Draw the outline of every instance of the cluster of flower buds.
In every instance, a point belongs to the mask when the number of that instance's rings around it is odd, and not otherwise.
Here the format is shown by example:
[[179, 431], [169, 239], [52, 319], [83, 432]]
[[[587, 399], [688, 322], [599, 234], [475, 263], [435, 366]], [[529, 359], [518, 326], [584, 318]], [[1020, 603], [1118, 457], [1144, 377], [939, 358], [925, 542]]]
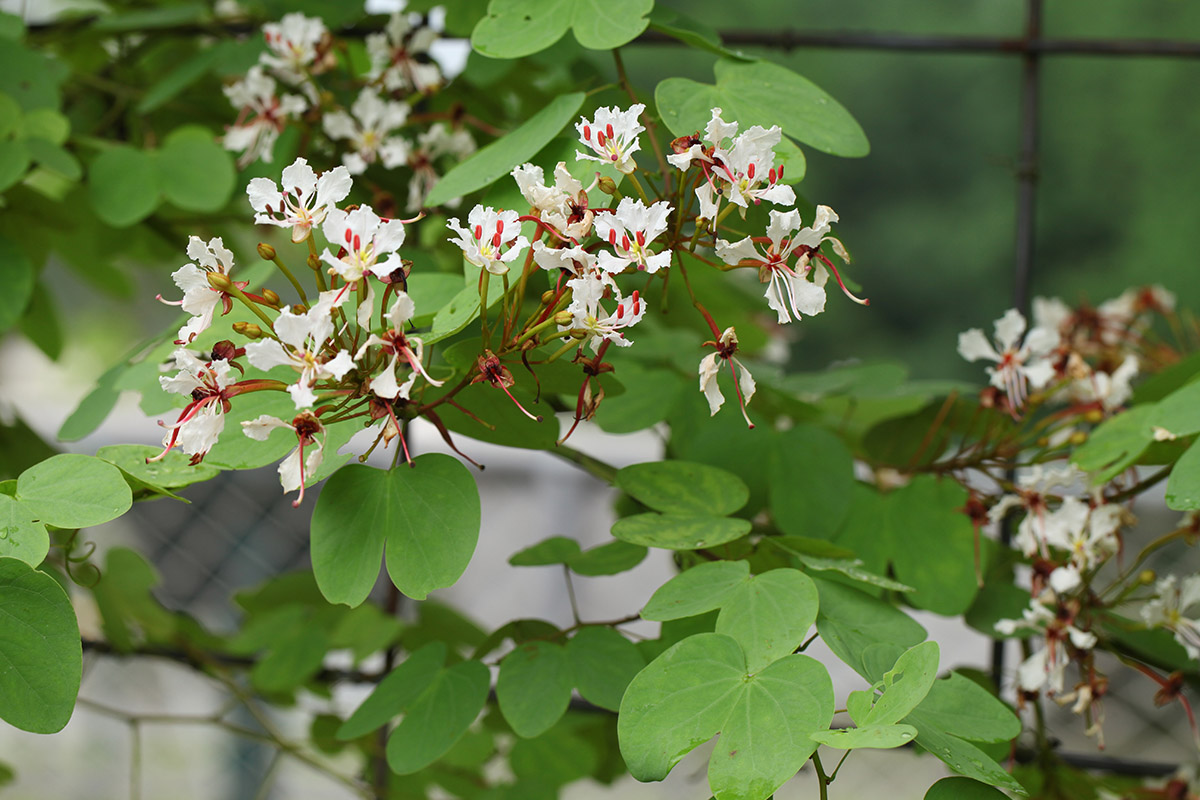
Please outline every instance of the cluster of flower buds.
[[[239, 153], [240, 167], [257, 160], [271, 163], [279, 134], [290, 124], [303, 124], [306, 134], [323, 133], [351, 174], [360, 175], [375, 163], [388, 170], [404, 167], [411, 172], [406, 207], [417, 211], [438, 177], [439, 162], [455, 163], [475, 150], [475, 141], [453, 113], [426, 113], [422, 117], [435, 121], [416, 129], [409, 121], [412, 105], [440, 89], [445, 82], [442, 70], [428, 52], [438, 35], [416, 14], [392, 14], [384, 30], [366, 37], [370, 67], [364, 74], [346, 76], [338, 73], [341, 62], [333, 55], [340, 46], [320, 19], [295, 12], [263, 27], [267, 48], [245, 77], [225, 88], [225, 93], [240, 113], [223, 138], [225, 148]], [[347, 83], [358, 87], [357, 93], [337, 101]], [[337, 95], [324, 84], [340, 89]]]

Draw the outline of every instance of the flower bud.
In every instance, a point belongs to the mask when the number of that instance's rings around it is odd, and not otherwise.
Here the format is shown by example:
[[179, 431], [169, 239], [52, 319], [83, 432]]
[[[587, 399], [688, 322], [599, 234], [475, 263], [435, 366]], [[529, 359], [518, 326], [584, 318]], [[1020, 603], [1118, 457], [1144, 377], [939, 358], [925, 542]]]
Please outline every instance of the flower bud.
[[234, 359], [238, 354], [238, 349], [231, 340], [223, 340], [216, 343], [213, 347], [211, 354], [213, 360], [223, 359], [228, 361]]
[[263, 260], [272, 261], [276, 258], [277, 254], [274, 247], [266, 243], [259, 243], [257, 246], [257, 252]]
[[554, 302], [557, 293], [549, 289], [541, 295], [540, 301], [542, 305], [547, 306]]
[[570, 337], [579, 340], [586, 338], [588, 334], [585, 330], [579, 329], [570, 331]]
[[1103, 412], [1098, 409], [1091, 409], [1083, 415], [1084, 420], [1092, 424], [1097, 424], [1103, 420]]
[[307, 314], [309, 308], [305, 305], [300, 303], [296, 303], [291, 306], [291, 310], [293, 314], [298, 315], [302, 315]]
[[617, 186], [615, 182], [611, 177], [605, 176], [599, 176], [597, 185], [600, 191], [608, 195], [613, 196], [618, 194]]
[[207, 281], [211, 287], [220, 291], [227, 292], [232, 288], [232, 283], [226, 275], [216, 272], [207, 272]]
[[1138, 576], [1139, 582], [1147, 585], [1155, 582], [1157, 577], [1155, 571], [1150, 569], [1145, 569], [1140, 572]]
[[560, 326], [566, 326], [571, 324], [574, 315], [570, 311], [565, 310], [557, 312], [554, 316], [554, 323]]
[[310, 269], [317, 271], [321, 269], [321, 262], [319, 257], [315, 254], [310, 254], [308, 257], [306, 262]]
[[261, 294], [264, 300], [271, 306], [275, 308], [279, 308], [281, 299], [280, 299], [279, 295], [272, 290], [268, 289], [264, 289]]
[[1068, 441], [1073, 446], [1080, 446], [1086, 442], [1088, 437], [1086, 433], [1081, 431], [1077, 431], [1072, 433]]
[[262, 338], [263, 333], [260, 327], [256, 324], [243, 321], [232, 323], [233, 330], [249, 339], [257, 339]]

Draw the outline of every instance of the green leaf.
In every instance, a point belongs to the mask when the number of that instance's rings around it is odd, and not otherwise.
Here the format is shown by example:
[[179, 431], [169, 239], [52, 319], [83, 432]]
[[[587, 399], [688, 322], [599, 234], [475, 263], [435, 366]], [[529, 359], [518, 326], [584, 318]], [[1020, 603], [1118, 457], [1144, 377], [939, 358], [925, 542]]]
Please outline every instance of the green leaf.
[[640, 564], [648, 553], [648, 549], [643, 546], [617, 540], [584, 551], [567, 562], [570, 569], [579, 575], [592, 576], [613, 575], [632, 569]]
[[20, 320], [33, 294], [35, 283], [35, 269], [24, 249], [7, 238], [0, 236], [0, 282], [6, 289], [0, 293], [0, 333], [5, 332]]
[[897, 659], [894, 667], [883, 676], [883, 693], [860, 723], [861, 727], [876, 725], [891, 725], [903, 719], [928, 695], [936, 677], [940, 652], [937, 642], [926, 641], [912, 647]]
[[152, 85], [135, 107], [135, 112], [139, 114], [147, 114], [169, 101], [204, 76], [223, 53], [222, 47], [214, 46], [201, 51], [177, 66]]
[[716, 55], [739, 60], [753, 60], [740, 53], [729, 49], [723, 45], [719, 35], [716, 31], [703, 25], [695, 20], [681, 15], [662, 6], [655, 6], [650, 15], [650, 29], [674, 38], [690, 46]]
[[[509, 761], [514, 775], [519, 779], [534, 780], [560, 786], [587, 777], [594, 777], [599, 765], [599, 755], [596, 745], [578, 735], [559, 726], [538, 737], [531, 739], [518, 739], [513, 745], [509, 755]], [[526, 795], [515, 793], [522, 800]]]
[[1092, 484], [1104, 483], [1134, 464], [1154, 439], [1151, 427], [1156, 416], [1156, 410], [1153, 404], [1137, 406], [1111, 418], [1092, 431], [1087, 441], [1072, 454], [1071, 461], [1082, 470], [1092, 473]]
[[407, 710], [433, 682], [443, 668], [446, 655], [446, 645], [442, 642], [431, 642], [410, 655], [387, 675], [338, 729], [335, 735], [338, 740], [346, 741], [359, 738], [386, 725], [390, 720]]
[[311, 527], [312, 563], [322, 594], [331, 602], [357, 606], [367, 597], [376, 580], [386, 544], [386, 565], [392, 581], [405, 595], [423, 600], [431, 590], [452, 585], [467, 566], [477, 542], [481, 516], [478, 492], [472, 474], [454, 458], [440, 454], [425, 454], [414, 459], [414, 466], [383, 471], [356, 464], [339, 469], [325, 485], [314, 510]]
[[59, 454], [24, 471], [18, 478], [17, 497], [41, 522], [63, 528], [78, 528], [100, 524], [116, 518], [128, 511], [132, 504], [131, 492], [119, 469], [98, 458], [74, 454]]
[[133, 31], [173, 27], [198, 22], [207, 18], [209, 12], [204, 4], [183, 4], [105, 15], [96, 20], [92, 26], [94, 30], [110, 32]]
[[0, 557], [9, 557], [21, 560], [33, 567], [40, 565], [49, 552], [49, 535], [44, 525], [34, 521], [36, 515], [22, 503], [4, 494], [0, 494]]
[[54, 145], [62, 145], [68, 138], [70, 131], [70, 124], [68, 119], [56, 110], [49, 108], [41, 108], [26, 113], [22, 120], [22, 126], [24, 137], [28, 140], [41, 140]]
[[700, 564], [683, 572], [660, 587], [653, 595], [640, 614], [646, 620], [663, 621], [693, 616], [719, 608], [728, 596], [736, 589], [749, 580], [750, 568], [746, 561], [714, 561]]
[[483, 55], [494, 58], [518, 58], [544, 50], [560, 39], [572, 27], [579, 44], [592, 50], [611, 50], [631, 41], [644, 31], [650, 22], [646, 17], [653, 7], [654, 0], [530, 0], [492, 0], [488, 7], [488, 13], [476, 26], [471, 37], [473, 48]]
[[1178, 460], [1171, 471], [1166, 490], [1166, 503], [1169, 508], [1179, 511], [1200, 509], [1200, 440], [1190, 446]]
[[31, 155], [24, 140], [0, 140], [0, 193], [14, 185], [24, 176], [28, 169], [31, 161]]
[[259, 690], [265, 692], [290, 692], [309, 680], [319, 671], [330, 646], [327, 631], [312, 625], [306, 614], [298, 620], [298, 624], [285, 635], [278, 638], [263, 657], [256, 662], [250, 673], [252, 684]]
[[434, 187], [425, 201], [426, 206], [433, 207], [482, 188], [509, 174], [513, 168], [527, 161], [559, 134], [578, 112], [585, 98], [583, 93], [576, 92], [557, 97], [517, 128], [473, 154], [450, 170]]
[[[806, 568], [813, 571], [833, 571], [859, 582], [893, 591], [908, 592], [914, 590], [910, 586], [867, 570], [863, 568], [863, 560], [856, 558], [830, 557], [812, 554], [796, 543], [802, 541], [826, 543], [822, 539], [809, 540], [804, 537], [780, 536], [764, 540], [792, 556]], [[840, 537], [837, 544], [842, 544]]]
[[477, 661], [464, 661], [441, 672], [413, 705], [387, 742], [386, 757], [392, 771], [401, 775], [417, 772], [435, 761], [447, 752], [463, 735], [482, 709], [487, 699], [490, 677], [487, 667]]
[[714, 107], [723, 108], [723, 120], [738, 122], [740, 131], [757, 124], [766, 128], [777, 124], [784, 133], [823, 152], [845, 157], [861, 157], [869, 153], [869, 145], [862, 129], [846, 109], [812, 82], [784, 67], [765, 61], [743, 62], [723, 58], [715, 66], [716, 84], [704, 84], [684, 78], [669, 78], [659, 83], [655, 91], [655, 102], [666, 126], [678, 137], [705, 129]]
[[148, 463], [146, 459], [158, 455], [162, 448], [146, 445], [108, 445], [97, 450], [96, 457], [108, 462], [150, 486], [165, 489], [177, 489], [215, 478], [221, 471], [203, 462], [192, 466], [188, 456], [177, 450], [172, 450], [160, 461]]
[[57, 361], [62, 354], [63, 344], [63, 331], [55, 302], [43, 282], [39, 280], [35, 284], [33, 292], [24, 315], [19, 322], [19, 327], [23, 334], [28, 338], [50, 359]]
[[917, 734], [917, 730], [911, 726], [900, 724], [888, 724], [884, 725], [871, 725], [854, 728], [838, 729], [817, 732], [810, 735], [815, 742], [832, 747], [845, 750], [865, 748], [887, 749], [907, 745]]
[[849, 512], [851, 492], [854, 485], [853, 458], [841, 440], [825, 429], [812, 425], [798, 425], [789, 430], [779, 433], [773, 443], [768, 481], [770, 510], [779, 528], [787, 534], [829, 539], [836, 532]]
[[976, 746], [964, 740], [930, 727], [922, 727], [918, 718], [913, 720], [918, 729], [917, 744], [940, 759], [958, 773], [990, 785], [1013, 791], [1023, 796], [1027, 794], [1023, 786], [990, 757]]
[[0, 37], [0, 91], [12, 97], [26, 111], [39, 108], [59, 108], [62, 102], [59, 87], [69, 73], [66, 64], [45, 53], [27, 48], [18, 41]]
[[889, 604], [851, 587], [814, 577], [820, 595], [820, 608], [816, 624], [822, 640], [836, 656], [869, 681], [878, 680], [886, 668], [877, 669], [864, 658], [864, 653], [874, 645], [894, 653], [890, 660], [883, 659], [886, 664], [892, 664], [901, 653], [924, 640], [927, 635], [923, 627], [913, 619]]
[[150, 591], [159, 583], [159, 578], [153, 567], [138, 553], [123, 547], [115, 547], [108, 551], [100, 580], [92, 589], [102, 618], [105, 636], [120, 652], [129, 652], [141, 640], [164, 641], [176, 630], [176, 619], [158, 603]]
[[933, 784], [924, 796], [924, 800], [1004, 800], [1008, 797], [996, 788], [969, 778], [961, 777], [948, 777], [940, 780]]
[[40, 165], [56, 172], [71, 181], [78, 181], [83, 175], [81, 166], [76, 158], [62, 147], [51, 143], [43, 139], [25, 139], [25, 144], [33, 160]]
[[930, 475], [918, 475], [909, 484], [892, 493], [887, 500], [886, 526], [892, 541], [892, 558], [896, 578], [914, 588], [906, 600], [916, 607], [952, 617], [961, 614], [969, 608], [979, 590], [975, 570], [975, 532], [969, 518], [962, 511], [967, 501], [967, 492], [959, 484]]
[[818, 609], [818, 592], [811, 579], [798, 570], [785, 568], [768, 571], [740, 583], [723, 596], [715, 632], [728, 635], [740, 644], [746, 657], [747, 671], [752, 674], [760, 672], [766, 666], [793, 652], [802, 642], [816, 618]]
[[184, 126], [174, 130], [165, 140], [162, 149], [156, 154], [160, 185], [165, 198], [178, 208], [189, 211], [210, 212], [219, 210], [229, 202], [235, 187], [236, 171], [231, 154], [222, 147], [211, 132], [200, 126]]
[[588, 626], [581, 629], [566, 645], [566, 655], [581, 697], [596, 705], [614, 711], [619, 709], [622, 697], [631, 680], [645, 666], [646, 661], [635, 645], [615, 630], [601, 626]]
[[934, 681], [928, 694], [909, 719], [920, 728], [933, 727], [945, 733], [969, 740], [989, 742], [1008, 742], [1021, 733], [1021, 722], [1011, 709], [982, 686], [961, 674], [953, 672], [946, 679]]
[[693, 462], [666, 460], [632, 465], [618, 470], [615, 480], [616, 486], [650, 508], [662, 512], [686, 514], [707, 513], [722, 516], [731, 514], [744, 506], [749, 498], [749, 491], [744, 482], [734, 474], [708, 465]]
[[81, 681], [82, 655], [78, 628], [70, 600], [55, 579], [20, 560], [0, 557], [0, 718], [19, 729], [36, 733], [54, 733], [62, 729], [70, 719]]
[[127, 227], [149, 216], [159, 206], [159, 172], [153, 154], [122, 146], [103, 151], [91, 164], [88, 175], [89, 197], [93, 210], [102, 221], [114, 227]]
[[621, 540], [650, 547], [678, 550], [689, 550], [713, 547], [741, 538], [750, 532], [752, 526], [749, 520], [690, 514], [664, 514], [648, 513], [635, 515], [618, 520], [612, 527], [612, 535]]
[[1193, 382], [1183, 386], [1158, 402], [1150, 419], [1150, 425], [1164, 428], [1177, 436], [1189, 436], [1200, 432], [1200, 382]]
[[576, 540], [560, 536], [555, 536], [520, 551], [510, 557], [508, 563], [513, 566], [539, 566], [565, 564], [573, 557], [581, 554], [581, 548]]
[[685, 754], [718, 733], [722, 734], [709, 764], [709, 782], [718, 800], [763, 800], [793, 776], [817, 747], [810, 734], [827, 729], [834, 709], [832, 682], [818, 661], [799, 654], [787, 656], [756, 675], [748, 674], [740, 647], [732, 638], [716, 633], [703, 633], [687, 638], [667, 650], [634, 678], [624, 696], [618, 720], [618, 733], [622, 755], [633, 776], [641, 781], [662, 780]]
[[552, 727], [565, 712], [569, 703], [574, 680], [565, 650], [562, 646], [544, 641], [535, 641], [522, 644], [507, 655], [501, 663], [496, 686], [496, 695], [501, 712], [515, 733], [524, 738], [536, 737]]

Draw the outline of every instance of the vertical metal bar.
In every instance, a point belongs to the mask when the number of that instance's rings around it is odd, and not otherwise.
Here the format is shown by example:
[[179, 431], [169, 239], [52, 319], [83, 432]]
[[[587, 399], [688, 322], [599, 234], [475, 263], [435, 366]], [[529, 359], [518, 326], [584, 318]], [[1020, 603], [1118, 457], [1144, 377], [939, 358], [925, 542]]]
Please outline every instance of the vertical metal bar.
[[[1015, 253], [1013, 280], [1013, 305], [1029, 318], [1030, 284], [1033, 270], [1036, 218], [1036, 192], [1038, 176], [1038, 153], [1041, 50], [1038, 46], [1042, 31], [1043, 0], [1028, 0], [1022, 67], [1019, 118], [1019, 150], [1016, 174], [1017, 179]], [[1005, 640], [995, 640], [992, 645], [991, 673], [994, 685], [1000, 687], [1005, 665]], [[1015, 517], [1010, 512], [1001, 523], [1000, 540], [1004, 547], [1010, 546], [1014, 531]], [[1008, 477], [1011, 482], [1015, 475], [1010, 469]]]

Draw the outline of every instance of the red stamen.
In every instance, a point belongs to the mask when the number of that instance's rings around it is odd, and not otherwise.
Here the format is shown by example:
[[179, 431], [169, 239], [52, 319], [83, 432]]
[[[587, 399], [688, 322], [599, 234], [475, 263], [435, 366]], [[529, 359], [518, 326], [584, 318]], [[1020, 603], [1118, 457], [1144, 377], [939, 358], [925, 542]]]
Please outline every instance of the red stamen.
[[353, 233], [351, 229], [347, 228], [345, 232], [345, 240], [347, 244], [352, 243]]
[[608, 237], [610, 244], [614, 246], [616, 245], [616, 233], [615, 229], [610, 229]]
[[619, 304], [616, 310], [616, 318], [619, 320], [623, 319], [624, 313], [624, 304]]
[[604, 133], [598, 131], [597, 138], [599, 146], [601, 147], [605, 146], [606, 140]]
[[628, 251], [630, 247], [630, 242], [629, 238], [627, 234], [623, 234], [622, 241], [622, 249]]
[[357, 252], [361, 251], [361, 241], [360, 236], [356, 235], [353, 238], [353, 249]]
[[782, 181], [783, 176], [784, 172], [784, 168], [783, 164], [778, 165], [777, 180]]
[[590, 141], [591, 137], [591, 131], [590, 126], [585, 124], [583, 129], [584, 135], [584, 140]]
[[635, 235], [636, 240], [639, 246], [645, 247], [645, 235], [644, 231], [637, 231]]
[[481, 240], [482, 234], [482, 225], [477, 225], [474, 230], [474, 237], [477, 241]]
[[636, 316], [639, 312], [640, 306], [640, 300], [639, 293], [636, 289], [632, 295], [632, 301], [633, 312]]
[[768, 175], [768, 179], [770, 183], [774, 184], [776, 181], [776, 171], [773, 166], [769, 171]]
[[497, 231], [492, 238], [492, 243], [494, 248], [500, 248], [502, 241], [501, 234]]
[[607, 135], [610, 140], [615, 138], [613, 126], [610, 122], [606, 127], [606, 131]]
[[752, 161], [747, 168], [747, 176], [749, 179], [753, 179], [755, 174], [755, 165]]

